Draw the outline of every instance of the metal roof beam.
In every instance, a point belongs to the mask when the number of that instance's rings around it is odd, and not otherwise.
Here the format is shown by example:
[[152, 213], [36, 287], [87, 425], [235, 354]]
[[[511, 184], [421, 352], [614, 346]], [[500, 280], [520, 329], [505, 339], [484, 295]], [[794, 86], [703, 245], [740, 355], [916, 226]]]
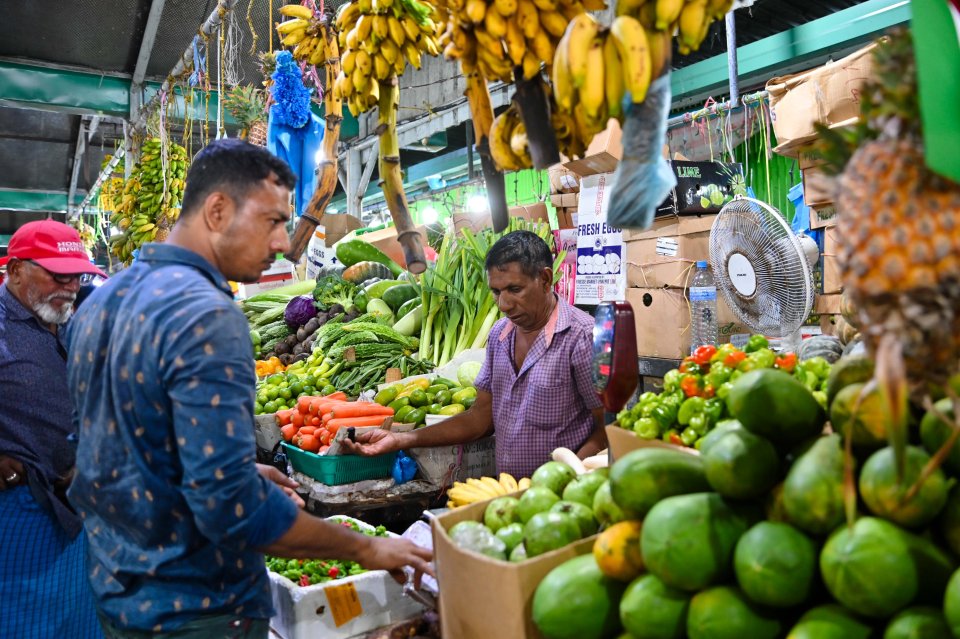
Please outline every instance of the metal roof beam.
[[75, 144], [71, 170], [71, 176], [67, 198], [68, 208], [75, 199], [79, 173], [85, 151], [88, 143], [94, 135], [100, 123], [100, 116], [93, 116], [88, 121], [87, 116], [82, 116], [81, 119], [77, 140]]
[[138, 56], [132, 78], [132, 82], [131, 91], [135, 87], [142, 85], [154, 46], [158, 29], [165, 4], [165, 0], [152, 0], [150, 10], [144, 32], [140, 45]]

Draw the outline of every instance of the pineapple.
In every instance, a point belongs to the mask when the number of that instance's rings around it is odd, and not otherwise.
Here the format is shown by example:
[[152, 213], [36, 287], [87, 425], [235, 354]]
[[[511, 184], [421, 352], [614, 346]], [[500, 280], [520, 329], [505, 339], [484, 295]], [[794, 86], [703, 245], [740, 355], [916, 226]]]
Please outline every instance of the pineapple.
[[[237, 86], [227, 94], [224, 105], [241, 126], [240, 137], [260, 146], [266, 145], [266, 124], [264, 120], [266, 109], [262, 91], [250, 86]], [[255, 130], [257, 139], [253, 139]]]

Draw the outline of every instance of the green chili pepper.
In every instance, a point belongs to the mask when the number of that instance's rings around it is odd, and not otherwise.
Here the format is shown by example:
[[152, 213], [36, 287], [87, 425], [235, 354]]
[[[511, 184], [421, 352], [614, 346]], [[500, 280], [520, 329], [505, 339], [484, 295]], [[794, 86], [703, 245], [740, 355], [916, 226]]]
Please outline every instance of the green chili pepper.
[[701, 397], [691, 397], [683, 402], [678, 411], [677, 420], [679, 424], [684, 425], [689, 424], [692, 417], [704, 411], [706, 400]]
[[668, 393], [675, 391], [679, 388], [679, 384], [681, 375], [680, 371], [676, 369], [672, 369], [665, 374], [663, 379], [664, 391]]
[[655, 439], [659, 437], [661, 429], [659, 423], [654, 419], [650, 417], [644, 417], [637, 420], [633, 425], [633, 429], [637, 436], [643, 439]]
[[680, 438], [684, 445], [689, 446], [693, 445], [695, 441], [699, 438], [699, 434], [691, 427], [687, 427], [680, 435]]
[[751, 353], [763, 348], [767, 348], [769, 344], [768, 340], [763, 335], [753, 335], [748, 340], [743, 350], [747, 353]]

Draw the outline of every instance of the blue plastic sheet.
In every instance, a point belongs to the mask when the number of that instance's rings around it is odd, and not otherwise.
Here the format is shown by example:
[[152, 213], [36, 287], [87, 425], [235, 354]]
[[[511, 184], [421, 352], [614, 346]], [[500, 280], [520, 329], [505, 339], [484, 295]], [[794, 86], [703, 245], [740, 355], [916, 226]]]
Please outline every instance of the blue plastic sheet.
[[622, 134], [623, 155], [615, 173], [608, 212], [608, 224], [615, 227], [644, 229], [652, 225], [657, 208], [677, 184], [669, 163], [662, 158], [662, 149], [665, 142], [667, 119], [671, 100], [670, 77], [668, 72], [653, 82], [644, 101], [639, 104], [631, 104], [626, 114]]
[[267, 147], [270, 152], [287, 162], [297, 177], [297, 184], [295, 188], [295, 207], [298, 216], [302, 214], [302, 210], [313, 194], [317, 185], [315, 170], [317, 163], [316, 157], [321, 147], [325, 130], [322, 119], [312, 112], [306, 125], [300, 128], [295, 128], [276, 122], [271, 111], [269, 122]]

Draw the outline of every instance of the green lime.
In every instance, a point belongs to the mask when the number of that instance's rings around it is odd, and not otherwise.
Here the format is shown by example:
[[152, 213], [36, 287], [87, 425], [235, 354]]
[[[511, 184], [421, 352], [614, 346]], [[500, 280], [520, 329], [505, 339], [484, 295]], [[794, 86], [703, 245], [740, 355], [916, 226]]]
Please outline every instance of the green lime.
[[397, 423], [409, 423], [405, 421], [408, 415], [416, 409], [413, 406], [405, 405], [395, 412], [394, 419]]
[[444, 408], [442, 404], [436, 403], [432, 403], [427, 408], [427, 414], [431, 415], [435, 415], [440, 414], [440, 411]]
[[308, 396], [312, 396], [316, 394], [316, 389], [311, 385], [305, 385], [303, 388], [303, 394]]
[[289, 383], [293, 383], [299, 380], [299, 376], [295, 373], [287, 373], [286, 376], [286, 381]]
[[263, 406], [259, 401], [255, 403], [254, 409], [254, 413], [257, 414], [261, 414], [263, 411]]
[[417, 407], [422, 407], [426, 406], [430, 403], [427, 394], [422, 390], [418, 389], [409, 394], [410, 405]]
[[261, 405], [265, 404], [270, 399], [264, 391], [262, 391], [257, 394], [256, 398], [256, 402]]
[[304, 392], [304, 384], [298, 381], [290, 385], [290, 390], [292, 394], [298, 396]]
[[277, 387], [274, 386], [267, 390], [266, 395], [268, 401], [276, 400], [279, 396], [281, 390]]
[[315, 386], [317, 382], [316, 376], [312, 374], [307, 374], [301, 381], [304, 386]]
[[277, 412], [278, 408], [277, 404], [273, 401], [269, 401], [263, 405], [263, 412], [268, 414]]
[[278, 373], [269, 376], [266, 380], [267, 383], [271, 385], [278, 385], [284, 381], [284, 375]]
[[438, 404], [445, 406], [451, 403], [452, 398], [452, 394], [449, 390], [444, 390], [437, 393], [434, 401]]
[[290, 400], [293, 396], [293, 392], [291, 387], [285, 387], [280, 390], [279, 397], [285, 400]]
[[324, 396], [330, 395], [338, 391], [334, 386], [328, 384], [323, 387], [320, 394]]

